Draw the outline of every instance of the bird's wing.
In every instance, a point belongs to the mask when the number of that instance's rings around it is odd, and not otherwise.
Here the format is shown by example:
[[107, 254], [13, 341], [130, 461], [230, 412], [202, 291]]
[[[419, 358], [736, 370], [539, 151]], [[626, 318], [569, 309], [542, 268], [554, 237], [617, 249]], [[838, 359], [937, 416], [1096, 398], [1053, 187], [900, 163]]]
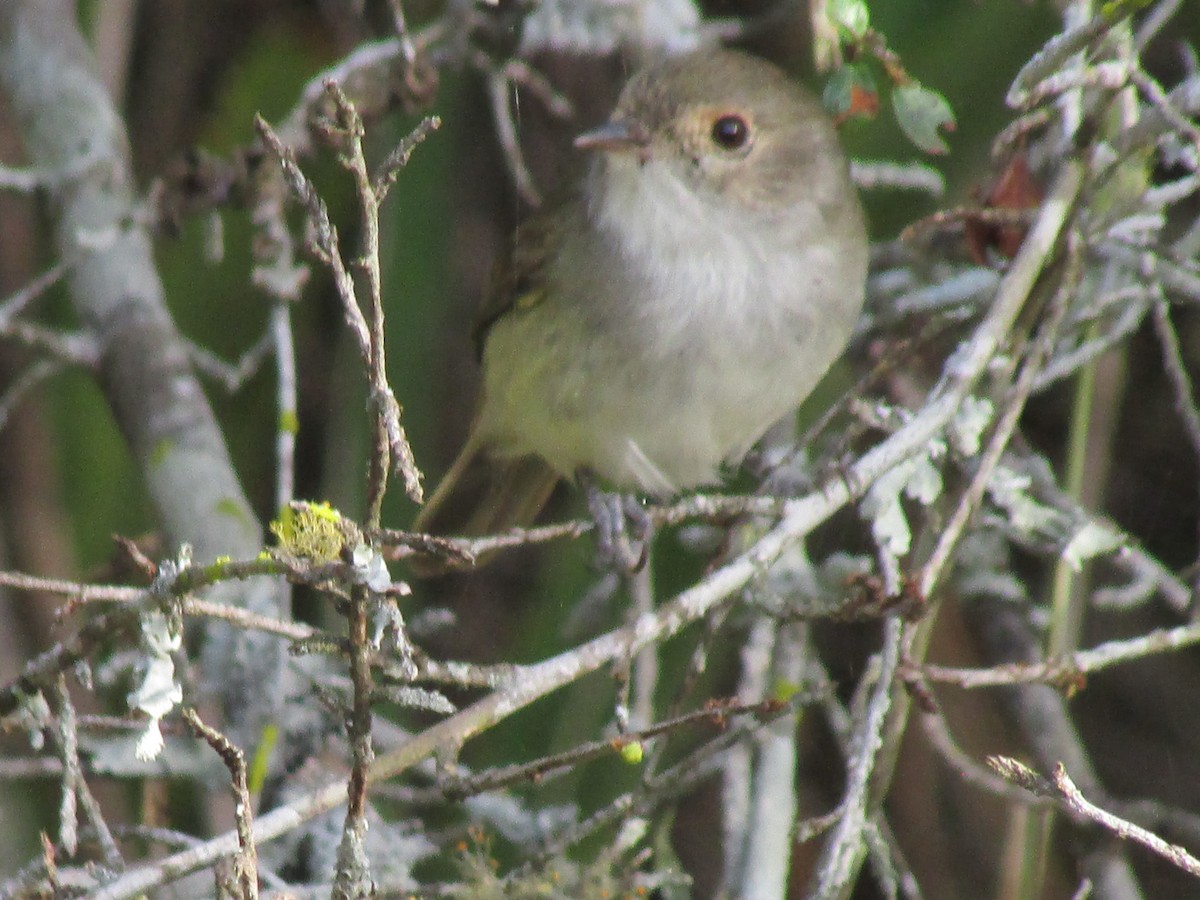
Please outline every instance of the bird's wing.
[[484, 345], [492, 325], [511, 311], [525, 309], [540, 303], [545, 296], [548, 262], [556, 257], [558, 247], [568, 229], [577, 225], [571, 218], [571, 204], [560, 203], [537, 212], [515, 230], [507, 253], [499, 257], [494, 267], [489, 287], [477, 312], [472, 332], [477, 357], [482, 359]]

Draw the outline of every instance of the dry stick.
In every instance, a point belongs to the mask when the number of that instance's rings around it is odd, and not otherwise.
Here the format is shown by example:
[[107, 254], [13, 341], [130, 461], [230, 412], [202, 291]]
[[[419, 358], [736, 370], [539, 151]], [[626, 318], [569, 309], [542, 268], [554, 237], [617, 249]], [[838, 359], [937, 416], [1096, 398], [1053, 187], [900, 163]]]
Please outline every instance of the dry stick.
[[59, 261], [7, 297], [0, 301], [0, 332], [4, 331], [13, 317], [18, 314], [33, 301], [45, 293], [62, 279], [68, 269], [67, 263]]
[[55, 691], [59, 713], [58, 717], [59, 749], [63, 766], [62, 791], [59, 814], [59, 840], [70, 856], [74, 856], [78, 847], [77, 788], [84, 780], [80, 765], [75, 710], [67, 689], [65, 676], [61, 674], [57, 680]]
[[289, 186], [303, 207], [314, 230], [310, 250], [331, 272], [342, 307], [343, 315], [347, 326], [357, 342], [360, 355], [365, 361], [370, 355], [369, 327], [357, 302], [352, 278], [342, 259], [338, 234], [329, 217], [327, 208], [312, 184], [300, 169], [293, 150], [284, 144], [264, 119], [256, 116], [255, 125], [260, 137], [278, 161]]
[[872, 778], [878, 753], [881, 748], [889, 709], [891, 705], [894, 679], [900, 663], [903, 640], [903, 627], [899, 618], [893, 617], [885, 621], [883, 647], [878, 656], [877, 682], [861, 724], [855, 735], [854, 751], [847, 762], [847, 783], [837, 823], [822, 851], [811, 895], [818, 900], [845, 896], [853, 885], [868, 851], [865, 833], [870, 824]]
[[374, 685], [371, 670], [369, 624], [370, 593], [365, 585], [356, 585], [352, 592], [349, 615], [348, 655], [353, 694], [347, 722], [347, 732], [352, 752], [352, 767], [346, 787], [348, 802], [341, 844], [338, 850], [334, 897], [348, 897], [368, 896], [373, 891], [368, 860], [365, 851], [368, 771], [374, 756], [371, 732]]
[[[556, 540], [576, 538], [594, 529], [595, 523], [590, 519], [577, 519], [530, 528], [511, 528], [505, 531], [477, 538], [444, 537], [393, 529], [381, 529], [368, 535], [385, 547], [388, 558], [401, 559], [414, 553], [434, 554], [451, 559], [456, 563], [468, 564], [479, 558], [496, 550], [538, 544]], [[685, 497], [667, 506], [651, 505], [644, 512], [655, 526], [675, 525], [693, 519], [719, 520], [746, 515], [777, 516], [783, 511], [787, 499], [781, 497], [697, 494]]]
[[235, 362], [227, 362], [211, 351], [185, 338], [185, 344], [192, 364], [200, 372], [220, 382], [225, 391], [231, 394], [236, 393], [248, 379], [258, 372], [262, 362], [271, 351], [271, 335], [265, 332], [257, 341], [241, 354]]
[[[100, 846], [104, 865], [115, 871], [124, 867], [124, 861], [117, 843], [98, 803], [91, 791], [82, 770], [82, 762], [79, 756], [74, 707], [67, 692], [65, 677], [60, 675], [55, 684], [60, 712], [60, 728], [57, 736], [64, 777], [64, 805], [69, 804], [80, 806]], [[69, 790], [76, 799], [68, 801], [66, 795]], [[61, 842], [73, 853], [65, 839]]]
[[590, 836], [617, 821], [647, 814], [670, 799], [681, 796], [696, 785], [716, 774], [730, 748], [743, 742], [754, 734], [760, 725], [756, 722], [736, 724], [689, 753], [681, 760], [642, 785], [638, 791], [622, 794], [584, 820], [573, 825], [546, 841], [540, 851], [529, 863], [510, 874], [509, 878], [520, 877], [530, 864], [543, 863], [577, 845]]
[[1025, 463], [1022, 468], [1031, 475], [1038, 500], [1065, 514], [1072, 520], [1080, 523], [1080, 527], [1096, 527], [1119, 536], [1119, 547], [1116, 552], [1115, 562], [1141, 577], [1153, 581], [1155, 588], [1170, 607], [1182, 616], [1189, 614], [1193, 601], [1193, 591], [1158, 559], [1139, 546], [1135, 540], [1112, 521], [1083, 508], [1076, 500], [1068, 496], [1054, 481], [1047, 467]]
[[1086, 799], [1067, 773], [1065, 766], [1061, 763], [1056, 764], [1052, 782], [1048, 781], [1033, 770], [1011, 758], [998, 756], [989, 758], [989, 763], [1005, 779], [1038, 796], [1060, 799], [1073, 812], [1100, 825], [1120, 838], [1134, 841], [1163, 857], [1193, 876], [1200, 878], [1200, 860], [1190, 854], [1185, 848], [1169, 843], [1148, 830], [1100, 808]]
[[1200, 643], [1200, 621], [1167, 629], [1156, 630], [1130, 639], [1109, 641], [1087, 650], [1076, 651], [1061, 657], [1040, 663], [1013, 663], [982, 669], [949, 667], [925, 664], [921, 668], [921, 674], [930, 681], [950, 683], [966, 689], [993, 687], [1009, 687], [1022, 684], [1044, 683], [1054, 685], [1077, 684], [1084, 676], [1113, 666]]
[[[77, 634], [47, 651], [28, 664], [20, 677], [0, 689], [0, 715], [7, 715], [15, 709], [22, 696], [50, 687], [55, 676], [89, 654], [94, 646], [105, 639], [104, 629], [116, 622], [127, 629], [136, 627], [140, 607], [117, 610], [89, 623]], [[277, 635], [295, 643], [325, 640], [332, 643], [321, 630], [304, 623], [267, 616], [238, 607], [193, 596], [185, 592], [205, 586], [206, 582], [190, 578], [185, 582], [185, 573], [170, 592], [181, 597], [181, 610], [184, 615], [224, 620], [246, 629]], [[35, 592], [64, 594], [74, 604], [109, 602], [131, 605], [157, 601], [146, 588], [94, 585], [0, 571], [0, 585]], [[487, 666], [451, 661], [431, 660], [416, 652], [417, 679], [469, 687], [497, 688], [521, 676], [522, 667], [510, 665]], [[279, 574], [279, 563], [255, 559], [240, 563], [229, 563], [222, 567], [227, 578], [243, 578], [263, 574]], [[300, 583], [316, 584], [338, 574], [337, 569], [318, 568], [304, 578], [296, 570], [284, 573]], [[372, 657], [372, 663], [386, 671], [392, 659]]]
[[102, 349], [99, 343], [87, 332], [50, 328], [36, 323], [19, 320], [8, 324], [3, 333], [13, 341], [46, 354], [65, 363], [93, 368], [101, 361]]
[[[272, 306], [270, 330], [276, 365], [277, 385], [276, 462], [277, 468], [275, 497], [277, 510], [283, 510], [294, 498], [296, 433], [298, 429], [298, 382], [295, 352], [289, 304], [286, 299], [276, 299]], [[291, 608], [285, 597], [284, 609]]]
[[[870, 859], [881, 885], [894, 873], [898, 873], [900, 883], [905, 889], [904, 896], [920, 898], [919, 887], [890, 827], [879, 810], [872, 814], [866, 834], [879, 834], [880, 842], [870, 842], [868, 848]], [[812, 671], [808, 680], [815, 683], [822, 694], [822, 712], [843, 755], [849, 757], [852, 751], [852, 742], [858, 739], [852, 730], [851, 714], [837, 697], [828, 674], [820, 662], [812, 662]], [[794, 827], [795, 839], [800, 842], [807, 841], [833, 827], [841, 813], [841, 803], [838, 808], [827, 814], [802, 821]], [[815, 657], [815, 651], [809, 654], [810, 661]]]
[[[743, 850], [739, 895], [746, 897], [785, 896], [792, 862], [792, 832], [795, 826], [798, 804], [796, 788], [798, 757], [797, 715], [793, 712], [764, 729], [752, 743], [754, 756], [748, 813], [742, 846]], [[772, 623], [772, 637], [766, 673], [769, 683], [759, 696], [769, 696], [780, 684], [801, 684], [806, 664], [804, 651], [809, 648], [807, 625], [796, 622]]]
[[235, 818], [239, 847], [239, 852], [234, 862], [235, 873], [243, 900], [255, 900], [258, 895], [258, 878], [257, 853], [253, 838], [253, 825], [252, 802], [248, 787], [244, 753], [223, 734], [204, 723], [194, 708], [186, 707], [181, 710], [181, 715], [194, 732], [214, 749], [224, 762], [231, 776], [231, 786], [235, 801]]
[[[414, 502], [421, 502], [422, 496], [419, 477], [412, 454], [399, 422], [399, 407], [387, 381], [379, 245], [379, 206], [391, 181], [386, 177], [375, 183], [369, 173], [362, 145], [364, 125], [357, 111], [336, 84], [327, 84], [327, 92], [336, 107], [337, 118], [329, 133], [341, 138], [340, 163], [353, 176], [360, 209], [360, 224], [363, 230], [364, 253], [355, 263], [367, 280], [369, 307], [364, 323], [368, 340], [363, 357], [375, 420], [376, 440], [370, 468], [366, 525], [372, 528], [378, 527], [382, 504], [393, 457], [405, 478], [407, 492]], [[360, 309], [351, 281], [346, 281], [350, 293], [342, 300]], [[394, 177], [398, 164], [384, 175]]]
[[440, 118], [426, 117], [390, 153], [373, 179], [363, 182], [367, 174], [361, 146], [361, 131], [354, 140], [356, 181], [362, 198], [364, 231], [367, 242], [367, 251], [360, 264], [368, 274], [371, 298], [371, 331], [372, 351], [368, 375], [379, 434], [381, 472], [385, 476], [375, 503], [369, 506], [368, 527], [378, 527], [383, 490], [388, 469], [394, 465], [403, 478], [407, 495], [416, 503], [423, 502], [421, 475], [400, 419], [400, 406], [387, 380], [384, 321], [379, 255], [378, 210], [391, 186], [417, 146], [434, 130], [440, 127]]
[[[405, 799], [410, 804], [427, 804], [451, 798], [462, 798], [513, 786], [522, 782], [543, 780], [559, 770], [576, 767], [582, 763], [618, 753], [626, 746], [633, 743], [644, 743], [694, 725], [709, 725], [723, 733], [730, 728], [733, 717], [750, 715], [763, 725], [773, 722], [801, 703], [804, 698], [794, 698], [790, 703], [784, 704], [769, 700], [750, 703], [730, 702], [658, 721], [644, 728], [625, 733], [618, 738], [592, 741], [580, 744], [568, 750], [522, 763], [498, 767], [475, 773], [467, 777], [449, 780], [435, 787], [412, 791]], [[642, 784], [648, 788], [659, 775], [648, 773]], [[754, 725], [746, 725], [747, 733], [753, 733]]]
[[[913, 673], [906, 687], [918, 697], [919, 722], [926, 737], [932, 747], [942, 758], [948, 769], [957, 773], [963, 782], [1005, 800], [1022, 802], [1027, 804], [1031, 802], [1028, 794], [1018, 789], [976, 760], [957, 743], [939, 703], [921, 673]], [[902, 677], [909, 678], [904, 672], [902, 667]]]
[[[400, 169], [406, 164], [414, 148], [439, 124], [437, 119], [426, 119], [386, 158], [380, 172], [372, 178], [363, 149], [364, 126], [360, 115], [335, 82], [326, 83], [326, 94], [334, 105], [334, 119], [321, 126], [329, 138], [337, 140], [339, 161], [353, 177], [359, 204], [364, 250], [356, 264], [366, 277], [369, 304], [365, 316], [341, 252], [337, 234], [318, 195], [274, 133], [260, 118], [257, 123], [260, 135], [280, 161], [288, 181], [304, 204], [317, 234], [316, 253], [333, 274], [349, 325], [358, 339], [374, 415], [375, 439], [368, 473], [366, 526], [378, 530], [390, 470], [394, 464], [403, 477], [408, 497], [419, 503], [422, 499], [420, 475], [400, 419], [400, 407], [387, 380], [385, 330], [379, 250], [379, 209]], [[349, 610], [349, 669], [354, 692], [347, 724], [353, 760], [347, 787], [347, 813], [338, 855], [335, 895], [349, 897], [373, 890], [365, 851], [367, 770], [374, 757], [371, 735], [371, 705], [374, 694], [369, 627], [370, 590], [360, 585], [353, 588]], [[394, 5], [398, 28], [403, 26], [401, 11]]]
[[506, 164], [519, 196], [533, 208], [540, 207], [542, 200], [541, 195], [524, 159], [509, 98], [510, 81], [503, 71], [488, 72], [486, 83], [493, 121]]
[[[276, 466], [275, 509], [281, 510], [294, 499], [296, 433], [298, 429], [297, 374], [290, 306], [299, 300], [310, 273], [308, 266], [297, 262], [295, 241], [286, 219], [286, 200], [288, 195], [282, 171], [276, 177], [266, 181], [257, 192], [250, 218], [258, 233], [258, 239], [252, 242], [254, 258], [251, 280], [272, 298], [271, 318], [266, 339], [274, 356], [277, 381]], [[285, 592], [282, 598], [282, 608], [290, 609], [290, 599]]]
[[981, 503], [989, 481], [1006, 449], [1035, 383], [1036, 378], [1053, 348], [1055, 339], [1068, 307], [1071, 295], [1077, 286], [1081, 268], [1081, 250], [1077, 247], [1070, 251], [1068, 269], [1051, 305], [1049, 315], [1037, 342], [1020, 370], [1009, 401], [989, 440], [987, 448], [980, 459], [977, 470], [942, 532], [938, 542], [922, 569], [918, 587], [918, 595], [927, 598], [932, 594], [965, 531], [967, 525]]
[[392, 14], [394, 28], [396, 32], [401, 55], [410, 71], [415, 66], [417, 59], [417, 48], [411, 36], [401, 0], [388, 0], [388, 4]]
[[326, 92], [336, 108], [337, 121], [326, 127], [329, 134], [341, 138], [340, 162], [353, 175], [359, 199], [366, 251], [358, 263], [366, 275], [370, 296], [369, 321], [359, 303], [353, 279], [342, 257], [337, 230], [329, 220], [327, 208], [306, 176], [301, 172], [293, 152], [260, 116], [255, 124], [261, 139], [279, 162], [288, 183], [304, 207], [316, 235], [311, 250], [330, 271], [343, 308], [345, 320], [355, 338], [366, 369], [370, 399], [375, 412], [376, 440], [371, 469], [367, 526], [378, 528], [380, 507], [386, 488], [387, 474], [393, 462], [404, 478], [407, 493], [418, 503], [422, 497], [419, 473], [400, 420], [399, 405], [387, 381], [378, 243], [378, 209], [399, 168], [406, 163], [414, 146], [439, 124], [437, 119], [425, 119], [385, 162], [382, 172], [373, 180], [368, 171], [362, 149], [363, 122], [335, 81], [326, 82]]
[[0, 398], [0, 430], [4, 429], [10, 417], [27, 394], [43, 382], [56, 375], [66, 367], [60, 359], [43, 359], [34, 363], [27, 368], [9, 384], [6, 391]]
[[[753, 774], [754, 748], [748, 743], [740, 743], [730, 749], [721, 771], [722, 881], [719, 895], [738, 896], [743, 893], [747, 874], [747, 846], [750, 829], [754, 780]], [[767, 696], [770, 689], [769, 677], [770, 657], [780, 623], [760, 614], [751, 624], [741, 643], [739, 655], [739, 676], [737, 686], [737, 697], [741, 701]]]
[[1177, 12], [1183, 0], [1161, 0], [1155, 8], [1142, 19], [1135, 34], [1134, 47], [1140, 55], [1145, 49], [1148, 43], [1157, 36]]

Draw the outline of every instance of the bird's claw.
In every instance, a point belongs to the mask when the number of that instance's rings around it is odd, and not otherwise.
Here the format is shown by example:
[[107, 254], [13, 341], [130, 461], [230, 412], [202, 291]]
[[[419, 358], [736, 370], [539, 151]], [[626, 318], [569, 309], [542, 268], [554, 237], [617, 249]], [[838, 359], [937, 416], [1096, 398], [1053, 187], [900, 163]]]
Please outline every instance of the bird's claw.
[[601, 560], [623, 572], [635, 573], [641, 570], [647, 562], [649, 546], [653, 535], [653, 522], [637, 498], [631, 495], [606, 491], [594, 485], [590, 485], [587, 490], [588, 506], [597, 528], [598, 550]]

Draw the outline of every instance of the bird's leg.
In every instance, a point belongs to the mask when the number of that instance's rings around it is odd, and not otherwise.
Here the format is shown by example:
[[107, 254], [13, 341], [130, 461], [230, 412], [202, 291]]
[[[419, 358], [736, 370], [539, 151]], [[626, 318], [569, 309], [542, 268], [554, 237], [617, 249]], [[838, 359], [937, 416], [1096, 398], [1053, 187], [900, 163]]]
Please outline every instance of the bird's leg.
[[636, 496], [603, 490], [590, 473], [584, 472], [579, 477], [585, 489], [590, 512], [597, 528], [598, 551], [602, 560], [621, 571], [633, 573], [639, 571], [646, 564], [649, 544], [653, 536], [654, 524]]

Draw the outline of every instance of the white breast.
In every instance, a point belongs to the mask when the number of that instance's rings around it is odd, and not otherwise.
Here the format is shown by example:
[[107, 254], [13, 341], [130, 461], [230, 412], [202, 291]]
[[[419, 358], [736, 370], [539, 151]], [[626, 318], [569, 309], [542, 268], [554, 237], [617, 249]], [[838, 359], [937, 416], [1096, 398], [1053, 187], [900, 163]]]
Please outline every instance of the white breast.
[[791, 210], [786, 231], [762, 227], [742, 211], [716, 211], [702, 204], [666, 167], [623, 159], [588, 213], [595, 229], [608, 239], [592, 240], [594, 267], [621, 266], [620, 272], [577, 279], [585, 286], [556, 303], [544, 303], [523, 319], [499, 324], [487, 342], [484, 421], [502, 453], [538, 453], [567, 477], [586, 467], [616, 485], [662, 495], [716, 480], [722, 462], [739, 459], [769, 426], [800, 403], [841, 350], [853, 322], [832, 321], [823, 313], [830, 288], [822, 278], [834, 260], [804, 245], [797, 235], [820, 232], [816, 208]]

